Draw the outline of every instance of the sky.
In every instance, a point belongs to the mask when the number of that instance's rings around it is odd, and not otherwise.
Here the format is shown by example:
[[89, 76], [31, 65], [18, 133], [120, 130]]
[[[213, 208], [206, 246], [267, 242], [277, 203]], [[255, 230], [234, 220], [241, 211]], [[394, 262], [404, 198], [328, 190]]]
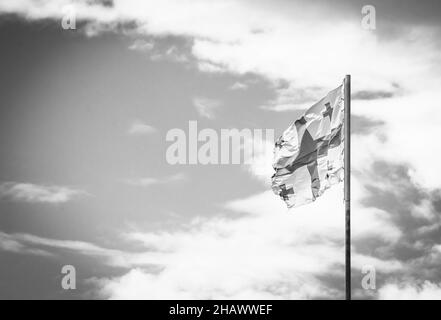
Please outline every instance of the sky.
[[[249, 0], [176, 0], [146, 1], [124, 0], [0, 0], [0, 299], [344, 299], [344, 214], [342, 184], [334, 187], [312, 204], [289, 210], [270, 189], [272, 142], [269, 136], [257, 151], [257, 160], [249, 164], [170, 164], [165, 156], [171, 143], [166, 138], [168, 131], [179, 128], [188, 134], [190, 121], [197, 121], [198, 129], [273, 129], [276, 138], [309, 106], [340, 84], [347, 73], [352, 75], [352, 294], [354, 299], [441, 299], [441, 176], [439, 168], [441, 125], [441, 64], [440, 1], [368, 1], [376, 10], [376, 30], [366, 30], [361, 26], [363, 1]], [[76, 290], [64, 290], [61, 285], [64, 265], [74, 265], [77, 277]], [[376, 269], [376, 289], [362, 289], [363, 268], [371, 266]], [[76, 20], [76, 30], [62, 29], [62, 18], [74, 9]]]

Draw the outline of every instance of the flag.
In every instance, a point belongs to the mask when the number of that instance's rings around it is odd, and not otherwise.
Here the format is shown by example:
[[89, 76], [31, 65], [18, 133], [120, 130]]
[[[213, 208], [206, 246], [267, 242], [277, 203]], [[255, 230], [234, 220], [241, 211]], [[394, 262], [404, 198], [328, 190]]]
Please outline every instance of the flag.
[[272, 188], [275, 194], [279, 195], [286, 203], [289, 208], [309, 203], [313, 201], [332, 185], [342, 181], [344, 176], [344, 102], [344, 86], [342, 85], [330, 92], [323, 98], [311, 107], [298, 119], [287, 128], [275, 143], [273, 167], [275, 172], [272, 178]]

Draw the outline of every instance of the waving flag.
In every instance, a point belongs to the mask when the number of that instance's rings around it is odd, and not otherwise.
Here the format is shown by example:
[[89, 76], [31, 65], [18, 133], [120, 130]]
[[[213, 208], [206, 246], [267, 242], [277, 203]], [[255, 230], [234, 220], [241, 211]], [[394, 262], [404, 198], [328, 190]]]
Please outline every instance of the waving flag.
[[275, 172], [272, 178], [272, 188], [275, 194], [279, 195], [286, 203], [289, 208], [312, 202], [331, 186], [343, 180], [344, 174], [344, 158], [343, 127], [344, 121], [343, 84], [337, 88], [331, 91], [323, 98], [311, 107], [297, 120], [288, 127], [276, 142], [274, 152], [274, 161], [273, 166]]

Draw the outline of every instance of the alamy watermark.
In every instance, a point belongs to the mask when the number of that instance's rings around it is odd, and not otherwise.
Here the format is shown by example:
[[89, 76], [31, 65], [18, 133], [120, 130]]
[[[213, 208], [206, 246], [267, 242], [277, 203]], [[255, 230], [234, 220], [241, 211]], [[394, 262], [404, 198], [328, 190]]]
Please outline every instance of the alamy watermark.
[[61, 20], [61, 27], [65, 30], [75, 30], [76, 28], [76, 22], [77, 12], [75, 6], [71, 5], [65, 5], [62, 10], [63, 16]]
[[206, 165], [211, 164], [215, 165], [220, 164], [251, 164], [262, 161], [266, 158], [261, 156], [272, 150], [274, 139], [274, 129], [253, 129], [245, 128], [240, 130], [236, 128], [222, 129], [219, 132], [211, 128], [205, 128], [198, 131], [198, 126], [197, 121], [189, 121], [187, 134], [183, 129], [177, 128], [170, 129], [166, 135], [166, 141], [171, 142], [166, 151], [166, 159], [167, 163], [172, 165], [179, 164], [199, 164]]
[[75, 290], [76, 288], [76, 270], [74, 266], [72, 265], [64, 265], [61, 270], [61, 273], [65, 275], [62, 277], [61, 286], [64, 290]]
[[372, 5], [366, 5], [362, 7], [361, 12], [362, 16], [361, 25], [363, 29], [368, 30], [376, 30], [376, 10], [374, 6]]
[[362, 288], [366, 290], [375, 290], [376, 288], [376, 270], [374, 266], [372, 265], [363, 265], [361, 271], [364, 275], [361, 282], [361, 284]]

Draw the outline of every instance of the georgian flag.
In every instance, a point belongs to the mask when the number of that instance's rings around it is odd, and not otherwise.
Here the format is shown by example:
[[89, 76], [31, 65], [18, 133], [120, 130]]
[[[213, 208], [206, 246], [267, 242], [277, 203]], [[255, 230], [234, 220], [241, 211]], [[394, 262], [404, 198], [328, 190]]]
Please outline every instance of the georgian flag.
[[344, 121], [343, 84], [328, 93], [325, 97], [311, 107], [297, 120], [289, 126], [275, 143], [273, 167], [276, 171], [272, 177], [272, 188], [275, 194], [279, 195], [286, 203], [289, 208], [309, 203], [313, 201], [332, 185], [342, 181], [344, 176], [344, 158], [343, 127]]

